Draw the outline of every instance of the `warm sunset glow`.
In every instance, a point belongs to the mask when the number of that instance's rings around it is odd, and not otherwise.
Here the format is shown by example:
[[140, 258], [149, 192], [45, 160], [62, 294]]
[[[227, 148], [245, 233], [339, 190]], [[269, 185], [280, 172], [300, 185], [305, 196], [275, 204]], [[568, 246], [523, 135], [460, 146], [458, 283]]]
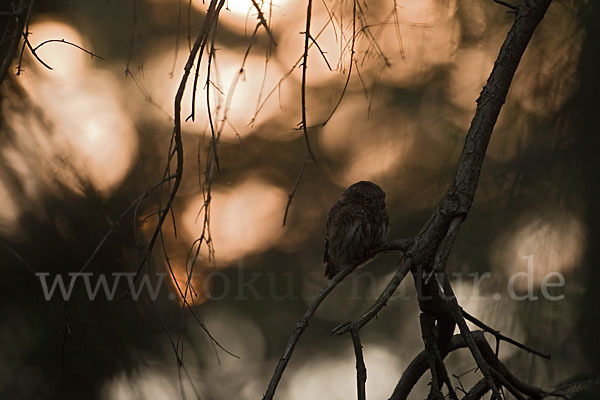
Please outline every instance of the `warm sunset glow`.
[[[382, 51], [390, 58], [391, 68], [378, 68], [377, 71], [382, 70], [382, 78], [385, 82], [389, 82], [400, 85], [412, 85], [417, 84], [428, 76], [427, 72], [438, 65], [450, 62], [458, 48], [461, 24], [456, 18], [457, 2], [453, 0], [441, 2], [433, 0], [423, 0], [399, 3], [397, 9], [399, 25], [398, 29], [391, 24], [382, 32], [382, 36], [378, 41], [381, 45]], [[389, 14], [389, 9], [384, 11]], [[377, 65], [381, 65], [380, 59]], [[382, 13], [381, 18], [386, 15]]]
[[[289, 370], [289, 383], [284, 383], [282, 390], [282, 397], [293, 400], [322, 398], [333, 399], [348, 399], [356, 397], [356, 374], [354, 353], [349, 352], [334, 359], [313, 358], [306, 364], [295, 370]], [[394, 351], [382, 346], [371, 343], [367, 345], [363, 343], [365, 362], [369, 367], [368, 371], [369, 375], [366, 385], [366, 391], [374, 398], [386, 398], [392, 392], [397, 381], [397, 377], [402, 373], [401, 364]]]
[[[84, 183], [89, 182], [102, 196], [109, 197], [122, 182], [131, 168], [137, 153], [138, 139], [130, 116], [124, 111], [119, 82], [109, 73], [95, 68], [86, 54], [77, 49], [62, 43], [48, 43], [49, 51], [42, 56], [41, 50], [45, 50], [46, 46], [40, 48], [40, 55], [54, 70], [47, 70], [34, 59], [29, 59], [25, 65], [26, 71], [20, 78], [21, 83], [35, 104], [45, 110], [43, 124], [32, 119], [20, 122], [21, 116], [9, 114], [6, 119], [18, 130], [26, 126], [28, 132], [18, 135], [17, 146], [9, 152], [16, 170], [24, 179], [27, 175], [28, 196], [32, 197], [37, 190], [33, 188], [40, 184], [52, 188], [58, 183], [80, 193]], [[31, 29], [38, 36], [38, 43], [47, 39], [66, 39], [83, 45], [81, 36], [72, 28], [65, 24], [54, 22], [32, 24]], [[23, 151], [31, 156], [26, 162], [22, 157]]]
[[496, 55], [496, 50], [483, 46], [460, 49], [455, 56], [455, 61], [451, 70], [451, 89], [452, 93], [451, 100], [457, 107], [457, 110], [451, 115], [458, 126], [464, 127], [465, 131], [468, 127], [471, 119], [476, 108], [476, 101], [492, 69]]
[[[212, 63], [210, 93], [210, 99], [214, 125], [216, 130], [222, 129], [222, 140], [238, 141], [237, 133], [242, 137], [251, 133], [256, 125], [275, 115], [280, 109], [278, 96], [272, 96], [261, 109], [258, 117], [254, 120], [260, 98], [260, 105], [265, 100], [266, 92], [276, 85], [282, 73], [275, 62], [268, 63], [268, 73], [265, 77], [265, 61], [261, 55], [249, 55], [241, 73], [243, 54], [229, 50], [219, 44], [219, 50]], [[158, 47], [158, 51], [154, 52], [146, 63], [143, 81], [153, 100], [163, 110], [172, 115], [173, 100], [178, 88], [188, 54], [179, 50], [177, 61], [173, 63], [175, 55], [170, 41]], [[184, 132], [199, 134], [210, 134], [206, 94], [207, 64], [203, 58], [196, 96], [196, 119], [194, 123], [191, 119], [183, 124]], [[188, 81], [182, 104], [182, 115], [184, 119], [190, 115], [193, 89], [193, 74]], [[138, 98], [140, 112], [152, 111], [159, 118], [165, 118], [164, 112], [154, 107], [149, 107], [141, 94]]]
[[[312, 86], [322, 85], [333, 80], [339, 82], [340, 88], [344, 85], [345, 75], [349, 66], [349, 48], [342, 52], [346, 42], [352, 34], [351, 28], [348, 32], [348, 26], [344, 26], [344, 34], [343, 43], [339, 26], [332, 24], [325, 8], [319, 3], [315, 2], [311, 21], [312, 31], [317, 42], [323, 53], [323, 55], [311, 41], [307, 66], [307, 85]], [[305, 18], [288, 18], [280, 39], [281, 43], [276, 52], [277, 59], [287, 68], [292, 68], [302, 56], [304, 51], [304, 37], [302, 33], [305, 29]], [[296, 15], [302, 15], [306, 12], [305, 4], [297, 3], [294, 8]], [[300, 68], [299, 70], [290, 76], [299, 83], [301, 79]], [[326, 63], [330, 63], [331, 71]]]
[[[122, 373], [116, 376], [104, 385], [103, 392], [103, 399], [108, 400], [126, 400], [134, 398], [140, 398], [156, 400], [169, 400], [181, 395], [181, 390], [178, 384], [176, 384], [177, 378], [164, 373], [162, 370], [155, 370], [148, 367], [139, 369], [130, 374]], [[182, 381], [182, 384], [186, 386], [188, 391], [192, 389], [187, 383]]]
[[[211, 209], [211, 230], [215, 248], [217, 263], [226, 263], [234, 261], [245, 255], [263, 251], [273, 246], [284, 232], [281, 226], [282, 217], [287, 198], [286, 192], [281, 189], [259, 179], [251, 178], [229, 189], [216, 188], [213, 193], [213, 199]], [[198, 196], [189, 201], [182, 216], [182, 224], [186, 234], [193, 238], [199, 237], [202, 229], [202, 217], [196, 218], [203, 203], [202, 197]]]
[[[78, 191], [82, 180], [89, 180], [98, 191], [108, 197], [124, 179], [132, 166], [137, 152], [138, 139], [130, 118], [125, 112], [119, 100], [120, 94], [118, 83], [109, 74], [98, 72], [88, 77], [76, 76], [65, 79], [47, 79], [40, 81], [33, 77], [24, 78], [26, 88], [36, 101], [40, 102], [48, 110], [47, 117], [52, 120], [56, 134], [38, 140], [49, 141], [50, 145], [42, 149], [49, 160], [56, 157], [68, 160], [66, 164], [54, 159], [54, 174], [61, 176], [61, 182]], [[48, 132], [38, 132], [42, 137]]]
[[389, 113], [381, 113], [378, 109], [373, 110], [374, 115], [368, 119], [368, 105], [362, 96], [355, 96], [347, 99], [324, 129], [319, 137], [319, 141], [328, 155], [337, 156], [344, 155], [348, 157], [348, 163], [335, 180], [344, 186], [362, 179], [375, 179], [396, 168], [405, 160], [405, 156], [410, 153], [415, 128], [412, 118], [407, 114], [399, 112]]
[[10, 236], [14, 236], [18, 232], [17, 221], [20, 214], [20, 209], [11, 198], [11, 195], [0, 179], [0, 234]]
[[[219, 21], [229, 27], [243, 32], [252, 31], [257, 22], [258, 13], [251, 0], [227, 0], [220, 14]], [[293, 1], [290, 0], [255, 0], [264, 16], [267, 21], [275, 17], [279, 18], [285, 13], [287, 8]], [[191, 3], [193, 7], [205, 12], [207, 8], [207, 4], [197, 1]], [[280, 23], [277, 19], [274, 23]]]
[[[565, 213], [548, 219], [538, 218], [524, 222], [517, 228], [506, 233], [504, 237], [500, 238], [495, 245], [495, 251], [492, 257], [496, 269], [502, 272], [508, 277], [517, 273], [528, 273], [528, 268], [532, 268], [532, 276], [533, 284], [539, 286], [547, 273], [558, 272], [564, 274], [568, 273], [578, 266], [581, 258], [585, 240], [585, 234], [583, 226], [579, 218], [573, 214]], [[524, 276], [514, 280], [515, 286], [523, 290], [527, 289], [528, 279]]]
[[[49, 70], [42, 65], [31, 56], [27, 56], [30, 60], [30, 65], [37, 71], [43, 71], [45, 78], [58, 76], [62, 78], [67, 78], [76, 76], [81, 74], [90, 63], [90, 55], [89, 55], [74, 47], [63, 43], [53, 42], [44, 45], [36, 51], [39, 57], [53, 69]], [[32, 46], [36, 46], [47, 40], [63, 40], [76, 44], [85, 48], [89, 48], [89, 43], [86, 42], [81, 34], [74, 28], [68, 24], [56, 21], [37, 22], [30, 27], [31, 35], [30, 39]]]

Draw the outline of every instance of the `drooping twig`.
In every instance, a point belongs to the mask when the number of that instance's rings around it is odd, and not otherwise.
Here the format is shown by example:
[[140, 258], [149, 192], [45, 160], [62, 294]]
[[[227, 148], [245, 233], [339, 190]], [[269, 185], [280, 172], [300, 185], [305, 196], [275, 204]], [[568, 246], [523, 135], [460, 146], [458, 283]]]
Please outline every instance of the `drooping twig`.
[[[13, 60], [13, 57], [16, 53], [24, 29], [28, 26], [28, 22], [34, 5], [34, 0], [21, 0], [17, 9], [13, 11], [8, 11], [3, 13], [2, 17], [14, 18], [14, 28], [12, 31], [8, 30], [8, 24], [7, 22], [5, 35], [2, 41], [6, 40], [8, 44], [0, 66], [0, 82], [4, 81], [4, 78]], [[20, 66], [21, 62], [19, 61], [17, 68], [17, 75], [19, 75], [21, 70]], [[19, 58], [20, 60], [23, 52], [21, 49]]]
[[308, 0], [306, 16], [306, 23], [304, 35], [305, 36], [304, 43], [304, 49], [302, 65], [301, 101], [302, 116], [301, 125], [303, 132], [309, 157], [315, 162], [315, 158], [310, 143], [307, 127], [306, 102], [306, 86], [307, 66], [310, 38], [310, 33], [312, 13], [312, 0]]
[[253, 5], [257, 12], [260, 23], [262, 25], [269, 36], [272, 42], [277, 47], [277, 43], [273, 34], [269, 26], [259, 5], [256, 1], [257, 0], [251, 0]]
[[293, 187], [291, 191], [288, 195], [288, 198], [285, 209], [282, 226], [286, 225], [289, 209], [302, 178], [307, 167], [311, 160], [311, 158], [307, 157], [298, 175]]
[[77, 273], [83, 273], [89, 266], [94, 259], [97, 254], [103, 246], [105, 242], [112, 234], [117, 227], [127, 214], [133, 210], [138, 208], [140, 204], [158, 188], [162, 186], [167, 181], [175, 178], [175, 176], [171, 176], [162, 180], [149, 189], [143, 193], [126, 208], [122, 212], [112, 224], [100, 241], [98, 243], [92, 253]]
[[49, 43], [60, 43], [75, 47], [76, 48], [88, 54], [93, 58], [97, 58], [101, 60], [105, 60], [104, 58], [98, 55], [91, 51], [86, 49], [83, 47], [71, 42], [64, 39], [50, 39], [42, 42], [33, 48], [33, 51], [37, 51], [40, 47]]
[[342, 101], [348, 88], [352, 72], [355, 53], [356, 37], [357, 34], [356, 29], [357, 7], [357, 0], [353, 0], [352, 28], [352, 35], [350, 49], [350, 59], [348, 71], [344, 85], [341, 93], [336, 103], [326, 119], [321, 123], [321, 126], [325, 126], [330, 120], [336, 112]]

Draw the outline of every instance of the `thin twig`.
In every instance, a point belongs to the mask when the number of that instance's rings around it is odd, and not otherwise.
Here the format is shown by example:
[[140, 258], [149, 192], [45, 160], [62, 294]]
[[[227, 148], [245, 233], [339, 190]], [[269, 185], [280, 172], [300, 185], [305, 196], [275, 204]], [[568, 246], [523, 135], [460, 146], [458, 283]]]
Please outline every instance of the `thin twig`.
[[311, 36], [310, 35], [310, 40], [312, 41], [319, 51], [327, 66], [330, 72], [331, 70], [332, 72], [332, 68], [326, 57], [325, 53], [321, 48], [317, 41]]
[[366, 400], [366, 388], [367, 372], [365, 364], [364, 359], [361, 342], [358, 329], [352, 329], [351, 334], [356, 359], [357, 381], [357, 400]]
[[289, 339], [285, 350], [279, 360], [274, 373], [270, 381], [265, 394], [262, 400], [272, 400], [276, 389], [279, 382], [291, 357], [292, 353], [302, 334], [308, 325], [309, 321], [321, 303], [334, 288], [349, 274], [357, 267], [354, 265], [349, 265], [336, 274], [322, 289], [306, 310], [298, 322], [292, 334]]
[[41, 47], [46, 44], [55, 42], [57, 43], [61, 43], [69, 45], [75, 47], [88, 54], [93, 58], [97, 58], [104, 61], [106, 60], [102, 57], [74, 43], [67, 41], [64, 39], [50, 39], [42, 42], [33, 48], [34, 51], [36, 51]]
[[291, 191], [288, 195], [288, 198], [285, 209], [282, 226], [286, 225], [289, 209], [293, 200], [293, 199], [301, 181], [305, 171], [308, 165], [311, 161], [311, 157], [306, 157], [305, 161], [298, 175], [293, 187]]
[[[282, 355], [279, 360], [268, 386], [265, 394], [262, 400], [272, 400], [276, 389], [290, 359], [293, 351], [302, 334], [308, 325], [310, 320], [321, 303], [338, 284], [359, 265], [348, 265], [337, 273], [321, 290], [313, 301], [308, 307], [298, 322], [288, 341], [288, 343]], [[378, 254], [387, 251], [398, 250], [402, 251], [407, 248], [412, 241], [404, 238], [399, 240], [391, 241], [383, 245], [371, 250], [367, 257], [368, 261]]]
[[357, 0], [353, 0], [353, 11], [352, 34], [350, 52], [350, 60], [348, 72], [346, 78], [342, 92], [332, 110], [328, 116], [321, 124], [321, 126], [325, 126], [330, 120], [333, 116], [337, 110], [343, 99], [348, 88], [352, 72], [355, 53], [355, 45], [357, 32], [356, 31], [356, 19], [357, 17], [356, 12], [357, 4]]
[[464, 336], [470, 351], [485, 379], [493, 394], [492, 399], [501, 400], [502, 398], [492, 377], [491, 369], [489, 365], [482, 355], [473, 338], [473, 336], [466, 323], [461, 312], [454, 293], [448, 280], [446, 279], [443, 285], [445, 295], [448, 299], [448, 306], [459, 328], [462, 335]]
[[337, 335], [340, 335], [349, 332], [353, 329], [360, 329], [376, 316], [381, 309], [385, 306], [411, 268], [411, 261], [410, 257], [403, 258], [400, 266], [394, 276], [372, 306], [363, 314], [359, 318], [352, 322], [348, 322], [340, 325], [332, 330], [331, 332]]
[[277, 47], [277, 43], [273, 34], [269, 26], [259, 5], [256, 1], [257, 0], [251, 0], [254, 7], [257, 10], [260, 23], [264, 28], [269, 36], [272, 42]]
[[[103, 246], [106, 240], [111, 236], [114, 231], [118, 226], [123, 218], [133, 209], [137, 209], [142, 202], [147, 197], [152, 193], [158, 188], [162, 186], [167, 181], [175, 178], [175, 176], [171, 176], [166, 179], [164, 179], [143, 193], [126, 208], [117, 218], [112, 224], [108, 230], [102, 238], [98, 243], [92, 253], [77, 273], [83, 273], [89, 266], [94, 259], [97, 254]], [[159, 214], [163, 210], [159, 210]]]
[[24, 265], [31, 274], [35, 277], [37, 277], [37, 274], [35, 270], [21, 255], [2, 240], [0, 240], [0, 245], [4, 248], [16, 258], [20, 263]]
[[501, 340], [511, 344], [526, 351], [539, 356], [546, 359], [551, 359], [551, 355], [540, 352], [513, 339], [502, 334], [498, 331], [492, 328], [481, 321], [461, 308], [462, 313], [465, 318], [472, 323], [485, 331], [493, 335], [497, 340]]
[[304, 49], [302, 65], [301, 101], [302, 115], [301, 126], [304, 136], [309, 157], [314, 161], [316, 161], [311, 148], [307, 127], [306, 104], [306, 86], [307, 64], [309, 48], [310, 34], [312, 11], [312, 0], [308, 0], [306, 16], [306, 23], [304, 35], [305, 36], [304, 45]]

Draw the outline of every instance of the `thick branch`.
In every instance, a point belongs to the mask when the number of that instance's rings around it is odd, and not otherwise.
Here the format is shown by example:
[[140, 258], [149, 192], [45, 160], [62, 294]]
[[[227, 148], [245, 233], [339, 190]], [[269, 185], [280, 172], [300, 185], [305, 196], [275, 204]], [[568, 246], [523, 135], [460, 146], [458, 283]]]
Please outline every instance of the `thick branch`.
[[[513, 78], [523, 54], [537, 26], [544, 16], [552, 0], [538, 0], [519, 10], [516, 16], [515, 21], [502, 46], [489, 78], [480, 96], [477, 100], [477, 108], [469, 129], [455, 178], [454, 190], [447, 194], [457, 194], [461, 198], [460, 211], [466, 212], [471, 206], [479, 179], [481, 167], [492, 132], [501, 108], [505, 101]], [[467, 198], [462, 198], [463, 194]]]

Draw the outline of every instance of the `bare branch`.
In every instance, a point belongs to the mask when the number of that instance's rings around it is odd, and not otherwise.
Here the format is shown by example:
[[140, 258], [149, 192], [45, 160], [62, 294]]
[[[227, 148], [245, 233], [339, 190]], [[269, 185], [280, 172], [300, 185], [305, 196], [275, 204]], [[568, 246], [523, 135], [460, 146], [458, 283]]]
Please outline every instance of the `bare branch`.
[[307, 127], [306, 104], [306, 83], [307, 63], [309, 48], [310, 32], [312, 12], [312, 0], [308, 0], [306, 16], [306, 25], [304, 34], [305, 38], [304, 43], [304, 49], [302, 65], [301, 101], [302, 115], [301, 126], [304, 136], [309, 157], [314, 161], [316, 160], [312, 151], [308, 134]]
[[357, 381], [357, 400], [366, 400], [366, 388], [365, 388], [367, 377], [367, 372], [365, 364], [362, 350], [362, 346], [359, 334], [359, 330], [355, 329], [351, 331], [351, 334], [356, 359]]
[[491, 389], [493, 394], [492, 398], [496, 398], [497, 400], [501, 400], [502, 398], [492, 377], [491, 369], [489, 365], [482, 355], [464, 319], [457, 301], [450, 284], [447, 278], [444, 282], [444, 292], [447, 297], [450, 311], [461, 332], [464, 337], [471, 352], [488, 385]]
[[259, 5], [256, 1], [257, 0], [251, 0], [253, 5], [257, 12], [260, 23], [262, 25], [269, 36], [272, 42], [277, 47], [277, 43], [273, 34], [269, 26]]
[[348, 322], [340, 325], [332, 330], [332, 333], [339, 335], [349, 332], [354, 329], [360, 329], [376, 316], [379, 311], [385, 306], [411, 268], [411, 261], [410, 257], [403, 257], [401, 264], [394, 276], [369, 310], [364, 313], [361, 317], [352, 322]]
[[[301, 336], [315, 312], [322, 302], [341, 281], [355, 269], [360, 265], [348, 265], [337, 273], [321, 290], [313, 301], [308, 307], [298, 322], [288, 341], [288, 343], [282, 355], [279, 360], [268, 386], [265, 394], [262, 400], [270, 400], [273, 398], [275, 391], [291, 357], [293, 351]], [[410, 241], [404, 239], [392, 241], [372, 250], [368, 256], [368, 260], [370, 260], [380, 253], [393, 250], [398, 250], [401, 248], [407, 248]]]
[[296, 325], [294, 330], [282, 355], [279, 360], [274, 373], [270, 381], [265, 394], [262, 400], [271, 400], [273, 397], [278, 384], [292, 355], [293, 350], [307, 326], [309, 321], [321, 303], [338, 284], [357, 267], [354, 264], [346, 267], [336, 274], [321, 290], [315, 299], [309, 306]]
[[504, 341], [524, 350], [541, 357], [547, 359], [551, 359], [551, 355], [542, 353], [523, 344], [513, 339], [502, 334], [498, 331], [490, 327], [484, 323], [461, 308], [462, 313], [465, 318], [466, 319], [485, 331], [491, 333], [498, 340]]
[[307, 157], [298, 175], [294, 185], [291, 191], [288, 196], [288, 200], [286, 204], [283, 220], [282, 226], [286, 225], [289, 209], [302, 178], [307, 167], [311, 160], [311, 158]]
[[93, 58], [97, 58], [104, 61], [105, 59], [102, 57], [76, 44], [65, 40], [66, 39], [49, 39], [51, 40], [46, 40], [42, 42], [35, 47], [33, 49], [34, 52], [44, 45], [55, 42], [60, 43], [61, 43], [72, 46], [88, 54]]

